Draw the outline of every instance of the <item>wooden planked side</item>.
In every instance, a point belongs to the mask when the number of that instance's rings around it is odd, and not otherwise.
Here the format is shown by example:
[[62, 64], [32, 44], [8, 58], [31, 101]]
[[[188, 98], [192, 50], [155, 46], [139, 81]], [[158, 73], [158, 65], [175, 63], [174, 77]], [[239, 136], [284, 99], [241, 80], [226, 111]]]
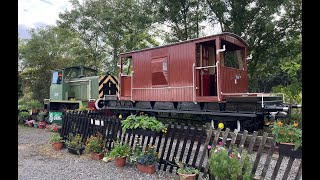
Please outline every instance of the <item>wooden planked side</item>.
[[293, 164], [293, 162], [295, 158], [290, 157], [290, 158], [287, 165], [286, 169], [283, 176], [282, 180], [286, 180], [288, 177], [288, 176]]
[[254, 145], [257, 137], [258, 132], [256, 131], [254, 131], [253, 134], [253, 136], [251, 136], [250, 145], [249, 143], [248, 153], [251, 154], [252, 154], [253, 148]]
[[205, 141], [203, 150], [201, 156], [198, 168], [201, 169], [202, 167], [202, 163], [203, 165], [204, 158], [208, 152], [208, 149], [207, 148], [211, 139], [213, 133], [213, 129], [214, 128], [210, 127], [209, 132]]
[[268, 152], [268, 153], [263, 169], [261, 174], [261, 178], [259, 179], [264, 179], [266, 175], [268, 169], [271, 161], [272, 160], [272, 156], [274, 152], [276, 142], [275, 142], [273, 138], [272, 141], [271, 147]]
[[190, 159], [191, 153], [192, 152], [194, 143], [197, 130], [197, 128], [194, 128], [191, 134], [191, 141], [187, 155], [186, 160], [186, 162], [184, 163], [188, 164]]
[[[171, 130], [171, 126], [169, 124], [170, 129], [169, 127], [165, 136], [165, 139], [164, 144], [162, 149], [160, 158], [160, 162], [164, 162], [164, 159], [163, 158], [165, 153], [165, 149], [166, 149], [169, 136]], [[160, 170], [160, 165], [159, 168]]]
[[272, 175], [271, 180], [275, 180], [275, 179], [277, 175], [281, 164], [284, 156], [281, 155], [280, 154], [275, 167]]
[[[197, 160], [200, 148], [200, 147], [202, 143], [205, 132], [205, 128], [203, 126], [202, 129], [200, 133], [200, 136], [197, 142], [197, 145], [194, 157], [193, 158], [192, 166], [195, 167], [196, 161]], [[206, 147], [203, 148], [206, 149]]]
[[246, 130], [245, 130], [242, 135], [242, 136], [238, 149], [239, 154], [241, 155], [242, 153], [243, 147], [244, 149], [244, 144], [248, 135], [248, 131]]
[[[189, 136], [185, 135], [185, 137], [183, 141], [182, 151], [181, 152], [179, 157], [179, 161], [182, 162], [182, 160], [184, 153], [187, 141], [188, 141], [188, 137]], [[188, 126], [186, 132], [186, 134], [188, 134], [190, 133], [191, 126]]]
[[[174, 140], [176, 131], [177, 125], [175, 124], [171, 131], [170, 143], [169, 146], [166, 157], [166, 163], [164, 165], [163, 170], [166, 171], [167, 165], [167, 164], [169, 161], [170, 156], [172, 147], [173, 145]], [[168, 126], [171, 127], [171, 125]], [[176, 143], [175, 145], [177, 145]]]
[[230, 144], [228, 150], [228, 152], [231, 152], [233, 149], [233, 147], [235, 143], [238, 133], [238, 132], [237, 128], [236, 131], [235, 129], [233, 133], [231, 133], [233, 136]]
[[[178, 136], [177, 135], [176, 145], [175, 147], [173, 156], [171, 162], [174, 162], [172, 163], [176, 164], [175, 159], [176, 156], [180, 145], [180, 141], [183, 135], [184, 128], [182, 125], [181, 128], [177, 130]], [[169, 172], [172, 173], [173, 167], [175, 166], [170, 166]]]
[[263, 135], [262, 140], [259, 147], [256, 157], [255, 161], [254, 161], [252, 170], [252, 174], [255, 174], [256, 171], [260, 160], [261, 158], [264, 147], [265, 144], [267, 139], [268, 133], [265, 132]]
[[297, 174], [294, 180], [300, 180], [302, 173], [302, 161], [301, 161], [299, 166]]

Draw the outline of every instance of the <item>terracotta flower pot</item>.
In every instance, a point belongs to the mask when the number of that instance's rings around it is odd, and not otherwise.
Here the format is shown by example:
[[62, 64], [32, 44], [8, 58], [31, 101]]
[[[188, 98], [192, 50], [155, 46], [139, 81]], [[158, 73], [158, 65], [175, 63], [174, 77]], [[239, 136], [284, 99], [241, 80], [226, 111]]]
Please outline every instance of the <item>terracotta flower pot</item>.
[[136, 166], [139, 172], [151, 174], [155, 173], [156, 170], [155, 165], [149, 165], [145, 166], [139, 163], [136, 163]]
[[99, 160], [103, 158], [104, 156], [103, 152], [102, 154], [101, 152], [100, 154], [91, 152], [90, 151], [91, 159], [95, 160]]
[[39, 128], [42, 129], [46, 128], [45, 127], [45, 125], [43, 124], [39, 124]]
[[198, 174], [183, 174], [179, 173], [180, 180], [195, 180], [197, 175]]
[[124, 167], [126, 163], [126, 157], [118, 157], [120, 158], [115, 158], [115, 165], [118, 167]]
[[56, 151], [61, 150], [63, 146], [63, 143], [61, 142], [56, 142], [51, 144], [53, 145], [53, 146]]
[[59, 129], [58, 125], [54, 125], [53, 127], [53, 131], [56, 132], [58, 132]]

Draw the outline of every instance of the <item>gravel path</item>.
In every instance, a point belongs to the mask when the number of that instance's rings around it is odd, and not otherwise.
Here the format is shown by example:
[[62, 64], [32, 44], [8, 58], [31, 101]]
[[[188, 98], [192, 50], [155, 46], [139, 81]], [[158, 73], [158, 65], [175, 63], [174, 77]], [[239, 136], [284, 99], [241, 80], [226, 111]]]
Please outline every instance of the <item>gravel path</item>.
[[113, 162], [106, 163], [102, 161], [98, 161], [92, 160], [86, 155], [79, 156], [68, 153], [67, 149], [65, 148], [60, 151], [55, 151], [52, 147], [52, 145], [48, 143], [51, 133], [43, 129], [32, 128], [18, 125], [18, 180], [48, 180], [57, 179], [62, 180], [86, 179], [90, 180], [103, 179], [123, 179], [121, 180], [129, 179], [150, 180], [165, 179], [174, 180], [179, 179], [176, 174], [159, 171], [152, 175], [140, 173], [137, 171], [133, 165], [127, 165], [123, 168], [116, 167]]

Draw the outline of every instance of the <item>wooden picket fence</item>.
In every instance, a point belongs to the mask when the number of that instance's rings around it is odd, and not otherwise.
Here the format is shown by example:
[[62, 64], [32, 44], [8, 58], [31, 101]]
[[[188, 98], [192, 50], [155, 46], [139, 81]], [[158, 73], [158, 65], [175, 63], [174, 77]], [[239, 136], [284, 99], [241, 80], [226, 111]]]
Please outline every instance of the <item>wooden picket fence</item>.
[[[61, 136], [66, 140], [69, 133], [75, 134], [78, 133], [82, 135], [84, 141], [93, 134], [100, 132], [106, 140], [106, 149], [111, 150], [113, 147], [113, 142], [117, 140], [121, 143], [125, 143], [129, 144], [131, 148], [135, 148], [136, 141], [139, 141], [145, 148], [148, 144], [156, 146], [156, 150], [160, 155], [160, 165], [158, 169], [172, 173], [177, 167], [175, 162], [175, 158], [184, 163], [197, 168], [202, 172], [202, 176], [205, 177], [210, 174], [207, 161], [209, 153], [207, 148], [210, 143], [213, 149], [220, 141], [230, 149], [234, 146], [238, 147], [241, 154], [244, 149], [254, 156], [252, 173], [255, 174], [255, 179], [264, 179], [270, 170], [272, 173], [271, 180], [278, 178], [279, 167], [283, 167], [282, 162], [286, 157], [279, 155], [275, 167], [271, 167], [271, 160], [277, 158], [277, 148], [273, 137], [268, 137], [268, 133], [264, 133], [263, 136], [257, 136], [258, 132], [249, 135], [247, 131], [239, 134], [236, 130], [232, 132], [228, 128], [224, 131], [218, 130], [211, 128], [207, 130], [203, 127], [201, 128], [189, 126], [183, 126], [175, 124], [167, 124], [167, 133], [158, 136], [154, 135], [139, 134], [130, 131], [123, 133], [121, 126], [121, 120], [96, 114], [91, 111], [75, 112], [64, 113], [62, 117], [62, 122]], [[290, 171], [296, 158], [289, 158], [285, 171], [281, 179], [287, 179], [295, 175], [295, 180], [300, 179], [302, 172], [302, 161], [297, 159], [300, 164], [297, 171]], [[262, 156], [266, 156], [264, 162], [261, 161]], [[260, 165], [259, 173], [257, 170]]]

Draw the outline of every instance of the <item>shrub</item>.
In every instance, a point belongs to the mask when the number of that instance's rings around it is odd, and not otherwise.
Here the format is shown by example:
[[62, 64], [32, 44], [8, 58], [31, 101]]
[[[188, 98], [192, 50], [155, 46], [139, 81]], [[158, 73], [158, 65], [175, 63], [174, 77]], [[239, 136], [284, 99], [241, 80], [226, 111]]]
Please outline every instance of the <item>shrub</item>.
[[110, 153], [109, 156], [114, 158], [118, 158], [125, 157], [129, 156], [130, 149], [128, 145], [126, 144], [120, 144], [119, 142], [115, 142], [114, 147]]
[[250, 156], [244, 151], [240, 157], [240, 155], [237, 150], [238, 149], [233, 149], [232, 153], [228, 153], [228, 149], [222, 146], [217, 146], [215, 150], [211, 150], [210, 154], [209, 163], [210, 171], [214, 176], [219, 178], [219, 180], [225, 179], [236, 180], [251, 180], [253, 177], [251, 173], [252, 168], [252, 164], [250, 158]]
[[166, 130], [166, 126], [155, 118], [156, 117], [150, 117], [146, 115], [137, 116], [135, 115], [131, 115], [121, 122], [122, 129], [125, 133], [126, 129], [135, 129], [140, 128], [145, 129], [149, 129], [153, 131], [159, 132], [161, 131], [165, 132]]
[[18, 117], [19, 122], [22, 123], [30, 117], [30, 116], [29, 112], [19, 112]]
[[302, 144], [302, 131], [299, 127], [298, 129], [298, 123], [296, 122], [289, 124], [285, 124], [280, 121], [276, 122], [275, 121], [272, 125], [272, 134], [276, 136], [275, 137], [276, 142], [281, 143], [291, 143], [295, 144], [295, 148], [293, 149], [297, 150]]
[[94, 135], [92, 135], [87, 139], [85, 151], [88, 153], [90, 152], [97, 153], [99, 154], [104, 152], [105, 145], [104, 141], [102, 137], [102, 134], [98, 133]]
[[49, 141], [51, 143], [59, 142], [63, 142], [63, 140], [59, 133], [52, 133], [50, 138]]
[[200, 171], [197, 169], [193, 167], [178, 161], [175, 157], [176, 164], [177, 162], [178, 168], [177, 173], [184, 174], [199, 174]]
[[68, 140], [66, 141], [66, 145], [69, 147], [77, 149], [79, 149], [83, 147], [82, 137], [81, 134], [79, 134], [73, 135], [71, 132], [68, 137]]
[[151, 146], [149, 145], [145, 148], [144, 152], [143, 150], [141, 154], [138, 158], [137, 156], [137, 162], [140, 164], [145, 166], [150, 165], [156, 165], [158, 162], [159, 161], [158, 154], [155, 150], [155, 146]]

